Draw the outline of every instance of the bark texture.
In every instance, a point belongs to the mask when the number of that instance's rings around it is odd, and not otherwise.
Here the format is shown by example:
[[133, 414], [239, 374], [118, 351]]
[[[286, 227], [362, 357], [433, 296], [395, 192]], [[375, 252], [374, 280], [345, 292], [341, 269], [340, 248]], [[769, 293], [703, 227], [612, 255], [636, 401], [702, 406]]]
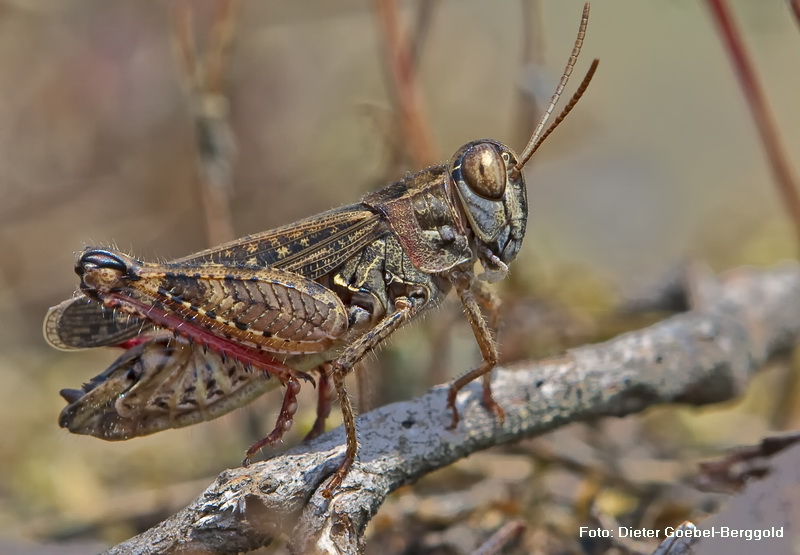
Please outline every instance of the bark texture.
[[363, 546], [363, 530], [389, 493], [427, 473], [483, 449], [538, 435], [565, 424], [607, 416], [625, 416], [658, 404], [671, 403], [706, 404], [726, 401], [740, 394], [750, 378], [769, 357], [790, 349], [800, 337], [800, 264], [788, 262], [772, 269], [742, 268], [717, 278], [697, 271], [689, 286], [692, 310], [636, 332], [628, 333], [606, 342], [573, 349], [560, 358], [526, 362], [495, 370], [494, 394], [507, 413], [502, 424], [480, 405], [480, 387], [476, 382], [464, 390], [457, 400], [463, 419], [456, 431], [445, 430], [451, 416], [445, 409], [447, 386], [440, 386], [415, 399], [382, 407], [359, 417], [361, 448], [358, 461], [331, 501], [321, 497], [320, 486], [335, 469], [344, 453], [344, 435], [341, 427], [267, 461], [223, 472], [193, 504], [147, 531], [111, 549], [107, 553], [233, 553], [259, 548], [279, 535], [288, 536], [295, 553], [358, 553]]

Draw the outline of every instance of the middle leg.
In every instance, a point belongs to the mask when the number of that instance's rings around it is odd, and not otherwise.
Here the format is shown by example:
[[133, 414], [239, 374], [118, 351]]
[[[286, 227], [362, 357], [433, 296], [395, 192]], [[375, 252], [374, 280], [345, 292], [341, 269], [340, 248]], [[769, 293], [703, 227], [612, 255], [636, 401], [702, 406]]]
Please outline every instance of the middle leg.
[[[497, 365], [498, 354], [492, 328], [496, 326], [496, 308], [497, 302], [493, 293], [486, 288], [476, 284], [474, 278], [470, 273], [460, 270], [454, 270], [448, 276], [455, 288], [463, 305], [477, 343], [480, 349], [483, 361], [480, 365], [457, 379], [452, 383], [448, 392], [447, 407], [452, 410], [452, 419], [449, 429], [455, 429], [460, 419], [455, 403], [458, 392], [476, 378], [483, 377], [483, 402], [485, 406], [494, 412], [502, 422], [505, 415], [502, 409], [492, 396], [490, 383], [491, 377], [491, 370]], [[481, 305], [486, 306], [490, 319], [490, 324], [486, 321], [481, 310]]]
[[345, 456], [339, 467], [323, 490], [322, 495], [327, 498], [332, 497], [334, 491], [340, 485], [356, 458], [358, 450], [358, 443], [354, 409], [345, 385], [345, 378], [350, 373], [357, 362], [362, 359], [364, 355], [375, 347], [415, 315], [420, 309], [424, 301], [420, 298], [408, 297], [401, 297], [395, 300], [395, 310], [344, 350], [338, 358], [331, 363], [333, 383], [338, 395], [343, 417], [343, 423], [346, 435], [346, 449]]

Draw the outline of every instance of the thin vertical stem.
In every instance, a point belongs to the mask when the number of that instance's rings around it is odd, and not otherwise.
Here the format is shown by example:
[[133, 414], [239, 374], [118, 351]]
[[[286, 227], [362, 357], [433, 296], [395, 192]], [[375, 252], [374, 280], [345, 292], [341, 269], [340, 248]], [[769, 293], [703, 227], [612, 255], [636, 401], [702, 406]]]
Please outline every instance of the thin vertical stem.
[[790, 8], [794, 17], [796, 25], [800, 26], [800, 0], [788, 0]]
[[232, 167], [235, 154], [235, 143], [229, 120], [229, 112], [225, 73], [235, 29], [239, 0], [225, 0], [218, 3], [215, 10], [208, 53], [202, 57], [198, 55], [194, 32], [193, 7], [189, 0], [175, 4], [173, 11], [173, 34], [175, 39], [178, 58], [195, 122], [196, 142], [200, 180], [200, 195], [205, 215], [206, 230], [209, 244], [218, 244], [234, 239], [234, 232], [229, 197], [233, 187]]
[[[539, 0], [521, 0], [521, 10], [522, 40], [519, 71], [521, 75], [526, 77], [531, 76], [533, 71], [539, 69], [544, 63], [545, 38], [541, 23], [541, 6]], [[532, 124], [536, 121], [541, 112], [538, 99], [536, 97], [532, 81], [518, 83], [516, 98], [516, 107], [512, 113], [515, 143], [524, 144], [529, 137]]]
[[411, 54], [411, 63], [415, 72], [418, 71], [421, 57], [429, 35], [430, 28], [436, 12], [440, 4], [440, 0], [418, 0], [418, 7], [415, 19], [415, 23], [412, 30], [410, 42]]
[[402, 131], [407, 141], [407, 147], [416, 167], [423, 167], [431, 165], [436, 162], [435, 150], [422, 106], [416, 72], [414, 67], [411, 48], [407, 36], [400, 28], [399, 16], [395, 0], [375, 0], [375, 7], [388, 66]]
[[757, 77], [753, 64], [749, 58], [740, 33], [724, 0], [706, 0], [710, 9], [735, 71], [749, 108], [761, 138], [779, 194], [794, 228], [797, 244], [800, 250], [800, 197], [796, 180], [793, 175], [773, 117]]

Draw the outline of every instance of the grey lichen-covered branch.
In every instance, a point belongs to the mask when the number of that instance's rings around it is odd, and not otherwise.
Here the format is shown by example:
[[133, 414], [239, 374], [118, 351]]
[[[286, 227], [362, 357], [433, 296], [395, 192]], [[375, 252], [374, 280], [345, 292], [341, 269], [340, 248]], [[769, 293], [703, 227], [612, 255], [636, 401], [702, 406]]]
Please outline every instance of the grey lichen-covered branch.
[[507, 413], [502, 423], [480, 405], [480, 387], [475, 383], [458, 397], [463, 420], [455, 431], [446, 430], [451, 415], [445, 409], [447, 387], [440, 386], [413, 400], [382, 407], [358, 418], [361, 449], [358, 461], [331, 501], [320, 496], [320, 486], [337, 466], [344, 452], [344, 435], [340, 428], [265, 462], [223, 472], [211, 486], [187, 508], [144, 533], [111, 549], [109, 553], [240, 552], [261, 547], [277, 536], [290, 537], [290, 547], [297, 553], [355, 553], [362, 547], [364, 529], [389, 493], [398, 487], [479, 450], [538, 435], [568, 423], [606, 416], [624, 416], [657, 404], [672, 403], [708, 404], [724, 401], [739, 395], [751, 376], [770, 357], [791, 348], [800, 336], [800, 264], [788, 263], [769, 270], [749, 268], [732, 271], [719, 278], [696, 274], [689, 285], [693, 310], [604, 343], [574, 349], [558, 359], [530, 361], [497, 370], [493, 384], [495, 396]]

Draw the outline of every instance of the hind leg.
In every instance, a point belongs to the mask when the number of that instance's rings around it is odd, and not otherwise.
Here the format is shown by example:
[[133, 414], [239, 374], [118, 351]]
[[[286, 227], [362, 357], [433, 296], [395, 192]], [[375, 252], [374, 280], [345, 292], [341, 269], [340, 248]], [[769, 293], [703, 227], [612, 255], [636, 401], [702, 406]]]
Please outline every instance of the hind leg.
[[331, 363], [326, 363], [319, 366], [319, 383], [317, 393], [317, 409], [315, 422], [303, 441], [307, 441], [317, 437], [325, 431], [325, 423], [330, 414], [333, 399], [332, 394], [333, 390], [330, 378], [331, 367]]

